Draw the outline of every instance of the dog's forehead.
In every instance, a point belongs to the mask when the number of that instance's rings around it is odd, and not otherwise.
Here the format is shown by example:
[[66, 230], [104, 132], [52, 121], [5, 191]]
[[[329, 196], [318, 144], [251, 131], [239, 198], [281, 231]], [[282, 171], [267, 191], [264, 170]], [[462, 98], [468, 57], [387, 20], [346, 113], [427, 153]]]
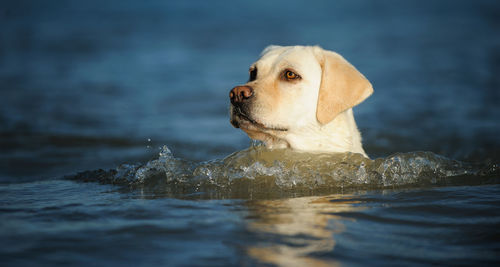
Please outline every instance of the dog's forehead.
[[286, 67], [292, 67], [296, 69], [301, 69], [305, 66], [312, 64], [317, 64], [317, 60], [313, 53], [312, 49], [310, 47], [296, 46], [291, 46], [287, 47], [280, 47], [274, 48], [269, 51], [265, 52], [261, 57], [254, 65], [258, 67], [262, 71], [269, 71]]

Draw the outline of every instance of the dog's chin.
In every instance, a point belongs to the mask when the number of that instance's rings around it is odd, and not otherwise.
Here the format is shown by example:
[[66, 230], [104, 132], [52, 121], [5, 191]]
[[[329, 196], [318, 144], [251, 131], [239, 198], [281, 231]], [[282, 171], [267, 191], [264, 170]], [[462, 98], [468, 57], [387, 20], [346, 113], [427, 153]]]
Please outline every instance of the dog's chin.
[[285, 132], [289, 130], [281, 127], [277, 127], [267, 126], [261, 123], [247, 115], [240, 113], [236, 111], [232, 111], [230, 123], [236, 128], [240, 128], [246, 132], [248, 132], [244, 130], [246, 130], [254, 132], [262, 132], [266, 133], [273, 132]]
[[246, 115], [242, 114], [236, 110], [232, 110], [230, 122], [236, 128], [241, 128], [251, 139], [263, 141], [267, 148], [286, 148], [291, 146], [284, 139], [288, 130], [283, 128], [271, 127], [267, 127], [251, 117]]
[[291, 146], [284, 140], [284, 135], [287, 131], [279, 130], [279, 131], [266, 128], [244, 118], [240, 118], [239, 116], [231, 116], [231, 123], [235, 128], [239, 128], [245, 132], [251, 139], [258, 140], [264, 142], [265, 146], [270, 149], [277, 148], [286, 148]]
[[233, 114], [231, 117], [230, 123], [236, 128], [240, 128], [243, 130], [259, 131], [260, 129], [253, 122], [242, 116], [238, 114]]

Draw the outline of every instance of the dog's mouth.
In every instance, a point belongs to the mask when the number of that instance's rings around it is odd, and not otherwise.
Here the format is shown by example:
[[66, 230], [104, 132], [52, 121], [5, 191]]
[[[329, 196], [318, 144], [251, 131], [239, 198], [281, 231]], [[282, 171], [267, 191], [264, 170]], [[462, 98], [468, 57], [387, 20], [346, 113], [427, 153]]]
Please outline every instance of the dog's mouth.
[[258, 122], [247, 115], [243, 112], [241, 110], [239, 107], [233, 107], [233, 116], [239, 118], [237, 119], [233, 118], [232, 120], [231, 118], [231, 124], [236, 128], [247, 128], [244, 122], [250, 123], [252, 125], [258, 128], [258, 129], [272, 131], [288, 131], [288, 129], [279, 127], [270, 127]]

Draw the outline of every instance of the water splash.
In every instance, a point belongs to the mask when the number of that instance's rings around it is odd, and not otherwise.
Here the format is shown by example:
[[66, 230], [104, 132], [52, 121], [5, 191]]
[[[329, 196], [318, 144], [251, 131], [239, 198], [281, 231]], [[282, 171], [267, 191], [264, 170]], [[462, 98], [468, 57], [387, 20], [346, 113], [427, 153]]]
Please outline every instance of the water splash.
[[75, 175], [72, 179], [139, 187], [160, 194], [176, 196], [203, 192], [221, 197], [241, 197], [262, 194], [304, 193], [327, 192], [350, 189], [363, 189], [396, 188], [415, 186], [444, 185], [468, 185], [486, 183], [498, 183], [500, 175], [498, 164], [483, 165], [460, 162], [429, 152], [397, 153], [388, 157], [371, 160], [355, 153], [323, 154], [304, 153], [288, 150], [268, 150], [259, 143], [252, 143], [250, 148], [236, 152], [224, 158], [198, 163], [176, 158], [166, 145], [160, 149], [159, 158], [142, 165], [123, 164], [114, 170], [86, 172]]

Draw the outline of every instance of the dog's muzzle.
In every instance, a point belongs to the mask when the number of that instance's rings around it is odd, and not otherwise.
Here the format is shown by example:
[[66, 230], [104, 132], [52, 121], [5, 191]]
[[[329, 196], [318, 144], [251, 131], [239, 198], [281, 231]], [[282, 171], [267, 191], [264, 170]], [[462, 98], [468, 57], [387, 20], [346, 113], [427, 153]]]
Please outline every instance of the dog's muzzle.
[[253, 88], [249, 86], [244, 85], [242, 86], [237, 86], [230, 90], [229, 96], [232, 106], [231, 123], [234, 127], [239, 128], [240, 126], [240, 120], [245, 120], [249, 122], [253, 123], [253, 121], [248, 114], [248, 105], [252, 97], [254, 97]]

